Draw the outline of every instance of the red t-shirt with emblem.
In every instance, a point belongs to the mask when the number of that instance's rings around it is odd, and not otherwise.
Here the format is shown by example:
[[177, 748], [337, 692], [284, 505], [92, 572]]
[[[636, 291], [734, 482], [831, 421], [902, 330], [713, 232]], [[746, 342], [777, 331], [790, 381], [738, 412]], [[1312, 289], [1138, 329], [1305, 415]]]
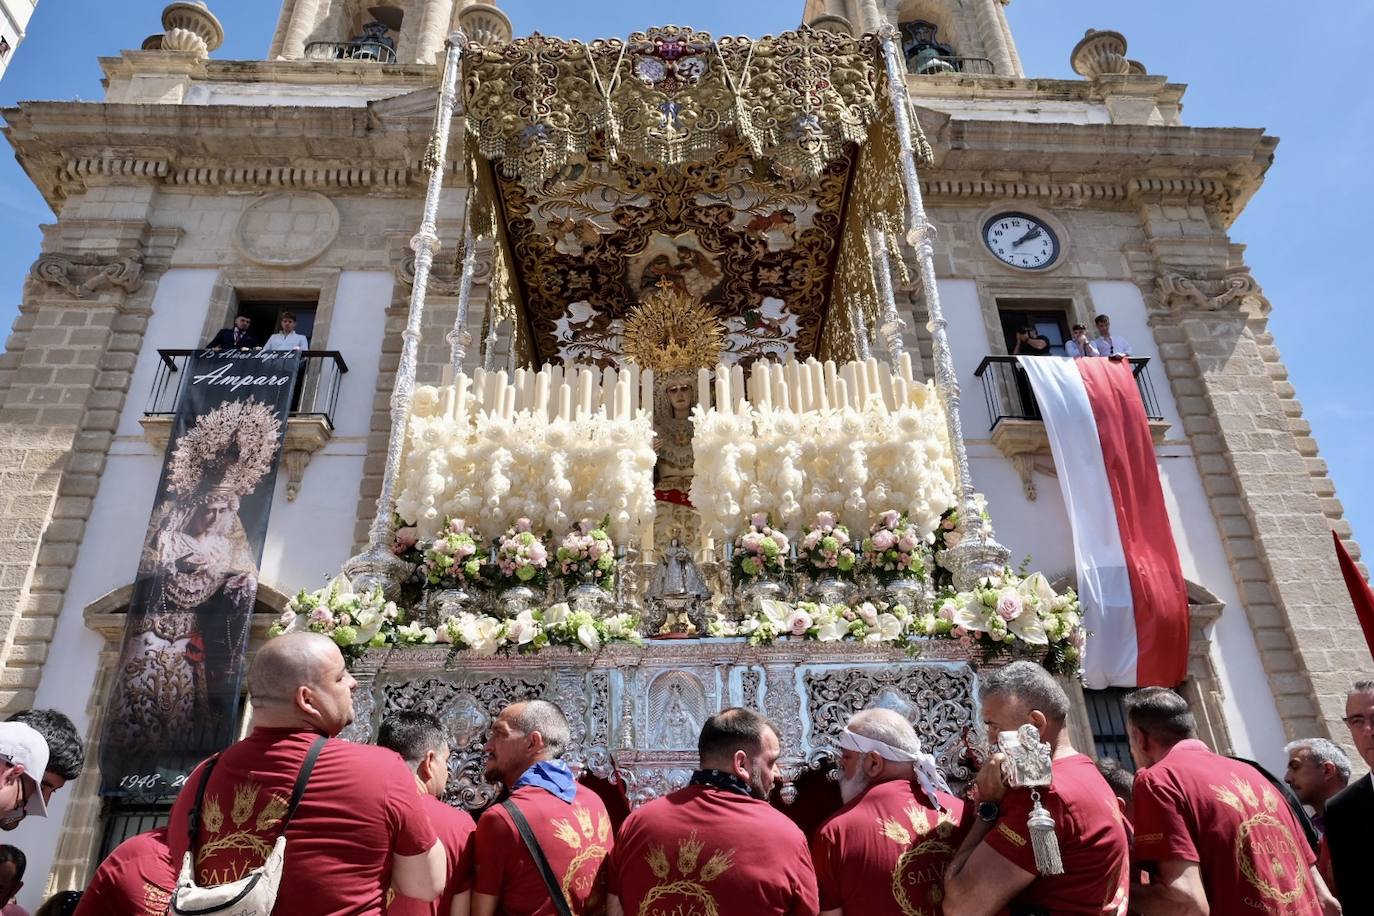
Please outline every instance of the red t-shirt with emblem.
[[992, 849], [1035, 878], [1012, 902], [1013, 906], [1040, 907], [1058, 916], [1121, 916], [1126, 913], [1129, 885], [1129, 848], [1123, 815], [1116, 797], [1090, 758], [1079, 753], [1052, 760], [1052, 786], [1038, 789], [1041, 803], [1054, 819], [1064, 870], [1061, 875], [1040, 875], [1036, 867], [1027, 820], [1034, 806], [1030, 788], [1011, 789], [1003, 798], [999, 820], [984, 840]]
[[1321, 907], [1309, 873], [1316, 859], [1285, 801], [1254, 767], [1213, 753], [1200, 741], [1190, 739], [1177, 743], [1158, 763], [1137, 773], [1133, 801], [1136, 853], [1141, 862], [1178, 860], [1198, 863], [1212, 916], [1321, 916]]
[[866, 916], [900, 916], [917, 912], [937, 916], [941, 911], [944, 871], [970, 827], [963, 800], [941, 792], [938, 797], [943, 810], [934, 809], [923, 791], [909, 780], [893, 780], [873, 785], [825, 822], [814, 835], [811, 847], [822, 911], [836, 909]]
[[[572, 804], [537, 786], [522, 786], [509, 795], [529, 824], [574, 915], [601, 911], [605, 897], [605, 859], [614, 846], [611, 821], [603, 802], [594, 791], [578, 783]], [[497, 804], [486, 810], [478, 820], [475, 837], [475, 893], [498, 897], [498, 916], [557, 916], [548, 891], [526, 846], [504, 806]]]
[[173, 866], [167, 843], [167, 830], [166, 826], [127, 838], [101, 863], [83, 895], [75, 911], [76, 916], [166, 916], [171, 892], [176, 883], [178, 868]]
[[[428, 851], [437, 838], [424, 804], [425, 795], [408, 767], [393, 750], [331, 739], [320, 752], [301, 802], [286, 833], [286, 854], [276, 907], [277, 913], [309, 913], [313, 916], [360, 916], [382, 913], [385, 889], [391, 886], [392, 855], [413, 856]], [[235, 881], [263, 863], [273, 844], [301, 765], [317, 734], [300, 730], [259, 728], [221, 753], [206, 789], [198, 848], [198, 882], [205, 886]], [[172, 861], [179, 864], [187, 847], [188, 815], [200, 785], [203, 764], [192, 773], [171, 810], [168, 837]]]
[[387, 915], [395, 916], [449, 916], [454, 896], [472, 889], [474, 860], [472, 838], [476, 825], [467, 811], [449, 805], [427, 793], [424, 797], [424, 806], [436, 831], [445, 848], [447, 867], [447, 877], [444, 891], [437, 900], [427, 903], [399, 894], [393, 889], [388, 898]]
[[793, 822], [767, 803], [740, 793], [692, 784], [636, 809], [623, 823], [611, 861], [608, 890], [618, 897], [627, 916], [655, 913], [668, 914], [714, 912], [721, 916], [818, 915], [819, 909], [815, 875], [805, 837]]

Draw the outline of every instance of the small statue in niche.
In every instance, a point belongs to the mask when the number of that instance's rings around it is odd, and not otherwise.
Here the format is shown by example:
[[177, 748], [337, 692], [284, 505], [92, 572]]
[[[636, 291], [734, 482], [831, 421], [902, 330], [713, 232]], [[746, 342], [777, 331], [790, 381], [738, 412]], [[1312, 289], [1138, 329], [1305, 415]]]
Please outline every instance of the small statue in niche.
[[651, 580], [648, 592], [648, 599], [666, 611], [664, 622], [657, 631], [659, 636], [692, 636], [697, 634], [697, 625], [691, 620], [692, 613], [709, 595], [709, 589], [690, 553], [677, 536], [661, 552], [662, 556]]

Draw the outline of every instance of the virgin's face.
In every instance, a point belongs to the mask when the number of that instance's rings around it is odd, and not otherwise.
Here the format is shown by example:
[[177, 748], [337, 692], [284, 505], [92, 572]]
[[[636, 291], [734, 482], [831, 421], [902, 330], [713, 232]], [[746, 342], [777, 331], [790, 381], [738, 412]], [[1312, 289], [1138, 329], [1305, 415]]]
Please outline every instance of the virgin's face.
[[685, 416], [692, 406], [692, 394], [690, 385], [674, 385], [666, 389], [667, 397], [671, 408], [676, 416]]
[[217, 533], [223, 530], [233, 510], [228, 501], [221, 499], [216, 499], [208, 502], [197, 511], [192, 528], [193, 532], [199, 534], [212, 532]]

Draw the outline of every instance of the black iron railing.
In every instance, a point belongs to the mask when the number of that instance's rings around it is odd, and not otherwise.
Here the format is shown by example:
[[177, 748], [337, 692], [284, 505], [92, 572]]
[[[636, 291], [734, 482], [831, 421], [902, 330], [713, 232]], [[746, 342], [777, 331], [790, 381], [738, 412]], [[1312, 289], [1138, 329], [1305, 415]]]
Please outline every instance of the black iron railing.
[[[990, 421], [990, 429], [995, 429], [1002, 420], [1043, 420], [1033, 395], [1029, 379], [1020, 367], [1016, 356], [986, 356], [975, 371], [975, 376], [981, 379]], [[1148, 420], [1163, 420], [1162, 415], [1147, 368], [1150, 358], [1129, 358]]]
[[[323, 418], [332, 430], [342, 375], [349, 371], [340, 351], [301, 350], [302, 364], [290, 416]], [[145, 417], [175, 414], [186, 375], [184, 371], [190, 355], [201, 351], [188, 349], [162, 349], [158, 351], [160, 361], [145, 410]]]
[[993, 63], [990, 59], [981, 57], [964, 57], [945, 55], [926, 55], [918, 54], [908, 58], [908, 68], [911, 73], [922, 75], [932, 75], [942, 73], [963, 73], [977, 75], [993, 75], [995, 71]]
[[314, 61], [347, 60], [369, 61], [381, 64], [394, 64], [397, 60], [396, 51], [387, 45], [379, 42], [362, 40], [349, 42], [310, 42], [305, 49], [305, 59]]

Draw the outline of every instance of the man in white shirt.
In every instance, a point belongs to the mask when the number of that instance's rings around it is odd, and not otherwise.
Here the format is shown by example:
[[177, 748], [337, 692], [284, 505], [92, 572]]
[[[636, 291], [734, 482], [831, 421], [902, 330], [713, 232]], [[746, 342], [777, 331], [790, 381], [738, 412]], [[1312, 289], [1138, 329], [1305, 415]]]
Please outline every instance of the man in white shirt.
[[308, 339], [295, 331], [296, 318], [293, 312], [283, 311], [279, 318], [280, 330], [269, 338], [264, 347], [267, 350], [305, 350], [309, 348]]
[[1119, 336], [1113, 336], [1110, 332], [1110, 317], [1104, 314], [1100, 314], [1094, 320], [1099, 337], [1094, 344], [1098, 356], [1109, 357], [1129, 357], [1131, 353], [1130, 344], [1123, 338]]
[[1070, 357], [1078, 357], [1099, 356], [1098, 351], [1093, 343], [1087, 338], [1085, 325], [1075, 324], [1072, 328], [1072, 335], [1070, 340], [1066, 342], [1065, 347], [1066, 355]]

